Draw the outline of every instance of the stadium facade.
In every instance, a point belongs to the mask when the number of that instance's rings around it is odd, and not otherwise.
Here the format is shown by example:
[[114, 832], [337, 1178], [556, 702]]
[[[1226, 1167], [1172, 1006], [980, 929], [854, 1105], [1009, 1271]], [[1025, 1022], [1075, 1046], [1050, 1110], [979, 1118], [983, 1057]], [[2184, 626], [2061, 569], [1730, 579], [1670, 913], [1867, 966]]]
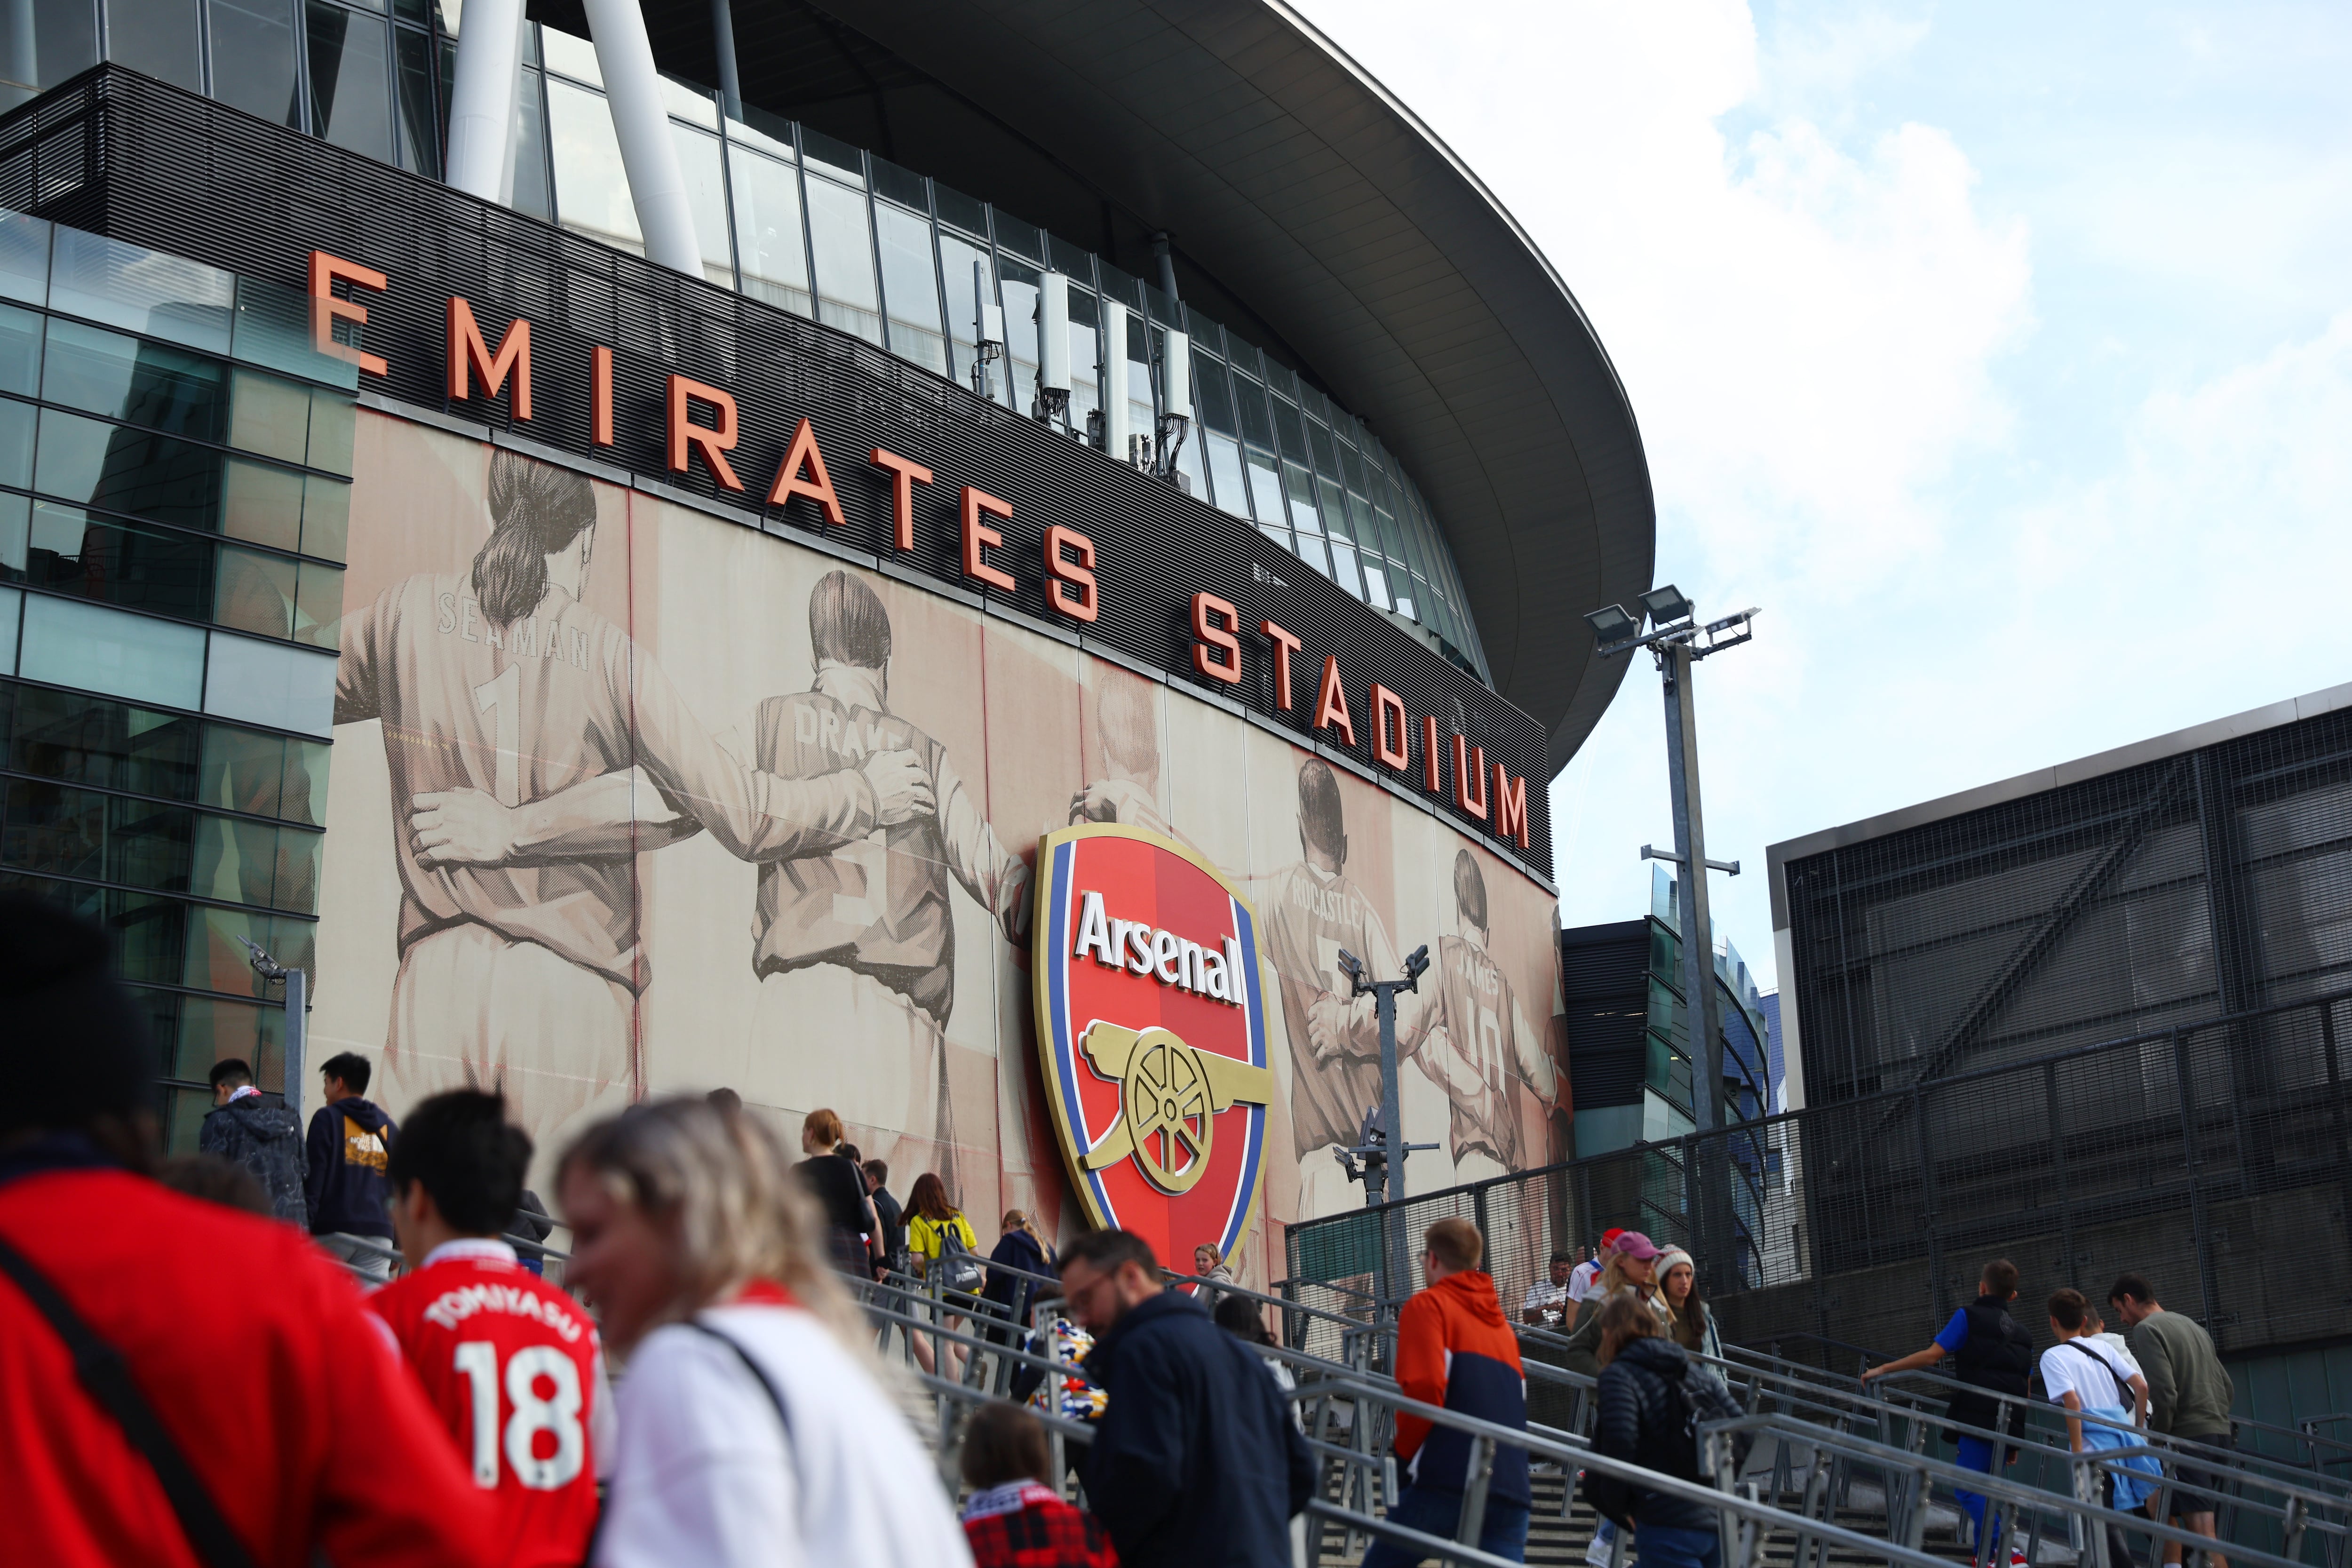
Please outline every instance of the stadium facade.
[[1040, 835], [1078, 822], [1127, 823], [1186, 845], [1258, 908], [1273, 1068], [1265, 1229], [1358, 1200], [1330, 1154], [1378, 1094], [1360, 1038], [1328, 1009], [1344, 946], [1385, 973], [1423, 942], [1461, 978], [1404, 1074], [1407, 1135], [1446, 1145], [1409, 1173], [1415, 1190], [1560, 1158], [1571, 1140], [1545, 784], [1605, 708], [1622, 669], [1594, 659], [1580, 613], [1648, 585], [1654, 520], [1638, 430], [1606, 355], [1559, 278], [1475, 176], [1383, 89], [1284, 7], [1257, 4], [737, 4], [727, 40], [706, 5], [535, 7], [505, 57], [460, 28], [518, 8], [445, 0], [37, 0], [10, 38], [0, 132], [0, 615], [6, 783], [0, 877], [106, 918], [156, 1023], [175, 1142], [191, 1139], [211, 1061], [248, 1055], [281, 1081], [281, 1024], [239, 938], [313, 976], [309, 1054], [365, 1052], [389, 1106], [467, 1079], [503, 1083], [545, 1149], [587, 1118], [646, 1093], [726, 1084], [781, 1115], [834, 1104], [867, 1153], [947, 1174], [970, 1211], [1071, 1209], [1045, 1121], [1028, 995], [1029, 874]]

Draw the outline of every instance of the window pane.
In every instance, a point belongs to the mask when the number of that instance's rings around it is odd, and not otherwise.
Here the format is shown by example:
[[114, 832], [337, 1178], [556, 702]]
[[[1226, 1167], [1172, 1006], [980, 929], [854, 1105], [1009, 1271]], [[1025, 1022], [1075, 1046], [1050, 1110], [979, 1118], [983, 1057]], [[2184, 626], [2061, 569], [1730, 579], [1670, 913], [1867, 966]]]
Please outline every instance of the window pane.
[[1330, 542], [1332, 560], [1331, 576], [1334, 582], [1351, 595], [1360, 598], [1365, 595], [1357, 575], [1357, 552], [1353, 546], [1335, 538]]
[[874, 226], [882, 240], [882, 297], [890, 307], [890, 353], [944, 376], [948, 372], [948, 343], [940, 328], [940, 279], [937, 259], [931, 255], [931, 220], [880, 201], [874, 207]]
[[806, 184], [820, 320], [878, 344], [884, 341], [866, 195], [814, 176]]
[[198, 720], [144, 709], [83, 693], [16, 686], [16, 721], [6, 765], [64, 781], [177, 800], [193, 799], [197, 786]]
[[220, 496], [222, 454], [173, 438], [48, 410], [42, 415], [36, 468], [36, 488], [59, 499], [184, 527], [214, 530]]
[[173, 984], [180, 980], [188, 905], [175, 899], [139, 893], [109, 890], [106, 921], [112, 933], [123, 979]]
[[232, 374], [228, 445], [298, 465], [306, 459], [311, 400], [310, 388], [240, 369]]
[[47, 222], [13, 213], [0, 214], [0, 298], [21, 300], [37, 306], [47, 301], [50, 271], [51, 226]]
[[1216, 361], [1197, 357], [1193, 361], [1200, 420], [1209, 428], [1230, 436], [1238, 434], [1229, 382], [1224, 367]]
[[195, 0], [109, 0], [108, 54], [111, 60], [193, 91], [202, 90]]
[[195, 799], [203, 804], [255, 815], [277, 816], [280, 810], [288, 740], [282, 737], [224, 724], [204, 724], [200, 781]]
[[279, 815], [287, 820], [323, 827], [332, 746], [328, 742], [288, 739], [285, 769]]
[[28, 679], [184, 709], [198, 708], [205, 659], [205, 634], [200, 627], [128, 614], [100, 605], [41, 595], [26, 595], [20, 672]]
[[1365, 597], [1374, 606], [1385, 610], [1392, 607], [1388, 592], [1385, 568], [1374, 557], [1365, 556], [1360, 563], [1365, 583]]
[[28, 48], [21, 45], [13, 68], [1, 74], [8, 79], [0, 80], [0, 112], [14, 107], [97, 62], [96, 9], [91, 0], [33, 0], [30, 7], [18, 6], [14, 13], [19, 26], [27, 8], [32, 25]]
[[313, 1], [307, 9], [313, 132], [332, 143], [390, 163], [393, 158], [389, 23]]
[[304, 477], [289, 470], [230, 458], [225, 464], [222, 531], [228, 535], [290, 552], [299, 549], [302, 534]]
[[[0, 401], [0, 484], [29, 489], [33, 471], [34, 438], [37, 413], [30, 404]], [[10, 563], [22, 567], [21, 560]]]
[[304, 553], [341, 562], [346, 556], [351, 485], [314, 475], [305, 477], [301, 548]]
[[200, 896], [308, 913], [316, 906], [316, 868], [323, 835], [206, 814], [197, 817], [191, 850], [188, 890]]
[[[1156, 441], [1156, 408], [1153, 398], [1152, 347], [1159, 333], [1139, 314], [1130, 313], [1128, 318], [1126, 352], [1129, 363], [1126, 374], [1129, 404], [1129, 426], [1130, 432], [1143, 434]], [[1117, 460], [1126, 460], [1127, 453], [1113, 454]]]
[[1074, 427], [1082, 433], [1086, 429], [1087, 416], [1100, 408], [1099, 334], [1100, 308], [1095, 296], [1078, 287], [1074, 280], [1069, 291], [1070, 325], [1069, 363], [1072, 382], [1070, 413]]
[[1289, 521], [1295, 531], [1302, 534], [1320, 534], [1321, 526], [1315, 504], [1313, 480], [1305, 468], [1297, 463], [1286, 463], [1283, 469], [1288, 503]]
[[708, 281], [730, 289], [736, 285], [733, 260], [729, 237], [724, 177], [718, 138], [671, 121], [671, 136], [677, 153]]
[[1247, 520], [1251, 515], [1240, 448], [1231, 437], [1211, 432], [1205, 437], [1215, 503], [1234, 516]]
[[60, 319], [51, 319], [42, 384], [47, 399], [114, 418], [205, 441], [219, 440], [226, 414], [223, 367], [215, 361]]
[[1190, 493], [1204, 501], [1209, 500], [1208, 481], [1203, 464], [1203, 433], [1195, 421], [1191, 426], [1182, 444], [1177, 450], [1177, 470], [1190, 480]]
[[236, 939], [241, 937], [265, 949], [282, 964], [315, 973], [315, 923], [244, 910], [191, 907], [184, 973], [175, 978], [182, 984], [205, 989], [264, 995], [263, 984], [251, 968], [248, 952]]
[[1254, 510], [1261, 522], [1280, 525], [1287, 531], [1287, 510], [1283, 498], [1279, 475], [1270, 456], [1254, 448], [1247, 451], [1249, 483]]
[[1304, 423], [1295, 407], [1278, 397], [1273, 400], [1274, 419], [1279, 438], [1279, 449], [1286, 458], [1299, 462], [1307, 461], [1307, 455], [1304, 440]]
[[218, 716], [321, 737], [331, 735], [336, 658], [331, 655], [216, 632], [211, 637], [205, 684], [204, 711]]
[[[0, 578], [20, 578], [28, 562], [30, 502], [25, 496], [0, 492]], [[0, 586], [0, 675], [13, 674], [16, 630], [23, 595], [19, 589]]]
[[617, 138], [603, 97], [551, 77], [546, 82], [558, 218], [565, 227], [633, 254], [643, 254], [642, 236], [625, 179]]
[[999, 282], [1006, 323], [1009, 393], [1011, 405], [1021, 412], [1029, 412], [1036, 402], [1038, 368], [1038, 311], [1040, 271], [1011, 256], [1000, 258]]
[[[513, 204], [516, 210], [544, 221], [553, 221], [555, 209], [550, 184], [549, 134], [540, 72], [526, 70], [519, 83], [517, 124], [515, 129]], [[444, 49], [443, 83], [454, 84], [454, 49]], [[446, 90], [440, 104], [443, 120], [442, 146], [446, 146]], [[527, 29], [527, 37], [537, 30]]]
[[1235, 399], [1239, 415], [1241, 434], [1254, 447], [1270, 447], [1274, 445], [1274, 435], [1265, 393], [1257, 384], [1244, 377], [1235, 376], [1234, 381]]
[[77, 230], [60, 228], [55, 232], [49, 303], [56, 310], [219, 354], [228, 352], [235, 296], [232, 275], [194, 262], [169, 257]]
[[278, 124], [300, 129], [301, 122], [297, 72], [295, 7], [293, 0], [209, 0], [214, 98]]
[[[399, 112], [396, 120], [400, 166], [436, 180], [440, 177], [440, 139], [432, 84], [432, 43], [427, 34], [395, 28]], [[519, 163], [517, 184], [520, 184], [521, 167]]]
[[295, 610], [294, 637], [298, 642], [312, 647], [333, 648], [338, 646], [344, 573], [341, 568], [307, 561], [299, 566]]
[[[939, 237], [941, 268], [946, 291], [945, 310], [953, 357], [952, 365], [954, 377], [969, 386], [976, 353], [976, 310], [982, 289], [993, 289], [992, 263], [984, 250], [951, 233], [942, 231]], [[948, 192], [940, 186], [943, 205]]]
[[740, 252], [743, 292], [801, 315], [810, 315], [811, 306], [796, 171], [790, 165], [736, 147], [730, 153], [737, 239]]
[[325, 389], [312, 390], [308, 461], [310, 467], [342, 476], [350, 476], [356, 422], [356, 404], [351, 396]]
[[540, 32], [547, 68], [601, 89], [604, 81], [592, 41], [550, 27], [526, 30]]
[[290, 634], [296, 569], [293, 560], [231, 547], [220, 551], [215, 609], [213, 616], [219, 624], [274, 637], [284, 638]]
[[43, 502], [32, 508], [26, 575], [27, 583], [69, 595], [199, 621], [209, 618], [213, 546], [208, 541], [89, 516], [80, 510]]

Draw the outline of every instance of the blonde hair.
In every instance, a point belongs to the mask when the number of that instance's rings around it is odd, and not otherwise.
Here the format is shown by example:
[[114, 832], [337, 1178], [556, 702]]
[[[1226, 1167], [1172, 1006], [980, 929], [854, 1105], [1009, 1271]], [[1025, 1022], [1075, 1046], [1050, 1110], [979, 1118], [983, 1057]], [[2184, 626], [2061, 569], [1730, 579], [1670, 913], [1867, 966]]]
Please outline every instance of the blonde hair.
[[772, 1132], [755, 1117], [724, 1111], [698, 1097], [648, 1101], [588, 1128], [566, 1151], [559, 1166], [559, 1182], [576, 1167], [595, 1179], [615, 1201], [635, 1205], [674, 1237], [682, 1284], [677, 1296], [655, 1316], [655, 1324], [683, 1320], [756, 1279], [778, 1282], [861, 1359], [871, 1350], [870, 1333], [826, 1259], [822, 1218], [790, 1171], [787, 1156]]
[[1222, 1264], [1223, 1260], [1221, 1249], [1213, 1243], [1203, 1242], [1196, 1245], [1194, 1251], [1196, 1255], [1204, 1252], [1208, 1254], [1211, 1261], [1210, 1265], [1213, 1268]]
[[1657, 1292], [1654, 1270], [1652, 1281], [1646, 1284], [1637, 1283], [1624, 1272], [1622, 1265], [1626, 1260], [1623, 1255], [1612, 1252], [1594, 1288], [1594, 1293], [1608, 1297], [1624, 1291], [1630, 1291], [1645, 1300], [1654, 1299]]

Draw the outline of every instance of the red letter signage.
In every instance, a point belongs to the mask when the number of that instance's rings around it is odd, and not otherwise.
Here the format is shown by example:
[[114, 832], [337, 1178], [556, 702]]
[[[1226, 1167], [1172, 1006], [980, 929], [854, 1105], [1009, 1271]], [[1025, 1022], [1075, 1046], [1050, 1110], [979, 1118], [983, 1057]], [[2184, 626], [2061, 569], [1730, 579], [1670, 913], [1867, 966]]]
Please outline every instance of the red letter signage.
[[1499, 838], [1516, 841], [1521, 848], [1529, 847], [1530, 840], [1527, 805], [1527, 782], [1525, 778], [1512, 779], [1501, 763], [1493, 763], [1493, 789], [1494, 829]]
[[[803, 416], [797, 426], [767, 501], [771, 507], [782, 508], [794, 496], [805, 497], [816, 504], [825, 522], [835, 527], [844, 527], [845, 519], [828, 475], [809, 419]], [[808, 477], [802, 478], [804, 468]]]
[[1192, 627], [1197, 640], [1192, 649], [1192, 660], [1197, 672], [1228, 684], [1238, 683], [1242, 674], [1238, 639], [1234, 634], [1238, 627], [1238, 612], [1232, 604], [1204, 592], [1196, 594], [1192, 602]]
[[1329, 728], [1344, 737], [1347, 744], [1352, 748], [1356, 742], [1335, 655], [1327, 657], [1313, 727], [1317, 729]]
[[[1402, 698], [1383, 686], [1375, 683], [1370, 689], [1370, 704], [1373, 732], [1372, 747], [1375, 759], [1388, 767], [1402, 771], [1408, 765], [1409, 718]], [[1394, 738], [1392, 746], [1391, 740], [1392, 723]]]
[[[734, 399], [728, 393], [672, 373], [667, 382], [667, 466], [672, 472], [683, 475], [689, 469], [689, 447], [699, 449], [715, 479], [724, 489], [740, 492], [744, 488], [723, 455], [735, 447], [738, 437], [738, 410]], [[715, 407], [719, 416], [716, 427], [694, 425], [689, 418], [689, 398]]]
[[877, 447], [870, 450], [870, 463], [892, 475], [894, 546], [898, 552], [913, 550], [912, 488], [915, 483], [929, 484], [935, 479], [931, 469]]
[[1261, 631], [1275, 644], [1275, 682], [1277, 709], [1287, 711], [1292, 708], [1290, 662], [1291, 655], [1303, 647], [1301, 641], [1270, 620], [1263, 621]]
[[532, 417], [531, 385], [530, 323], [520, 317], [510, 322], [494, 356], [490, 353], [467, 300], [454, 295], [447, 302], [447, 393], [452, 400], [470, 399], [472, 375], [478, 373], [484, 384], [484, 398], [495, 398], [502, 391], [510, 372], [514, 379], [512, 407], [515, 418], [527, 421]]
[[[1058, 525], [1047, 528], [1044, 542], [1049, 606], [1073, 619], [1089, 624], [1097, 620], [1100, 610], [1095, 572], [1096, 548], [1090, 538], [1071, 529]], [[1066, 550], [1076, 559], [1065, 560]]]
[[1423, 721], [1423, 742], [1425, 789], [1433, 795], [1441, 790], [1440, 756], [1438, 739], [1438, 721], [1434, 716], [1426, 716]]
[[614, 365], [613, 350], [600, 344], [592, 350], [592, 440], [594, 445], [610, 447], [615, 444], [614, 411]]
[[354, 350], [335, 341], [331, 331], [336, 321], [348, 321], [363, 326], [370, 317], [366, 307], [334, 297], [331, 286], [340, 279], [382, 292], [389, 282], [384, 273], [314, 249], [310, 254], [309, 274], [313, 345], [319, 353], [356, 364], [361, 370], [377, 375], [388, 374], [388, 363], [383, 357]]
[[1009, 519], [1013, 512], [1010, 504], [968, 484], [961, 489], [961, 500], [962, 569], [964, 575], [1008, 593], [1016, 590], [1015, 579], [985, 561], [983, 550], [1002, 545], [1002, 531], [981, 521], [982, 513], [1000, 519]]
[[[1455, 805], [1474, 818], [1483, 821], [1488, 816], [1488, 784], [1486, 777], [1483, 748], [1469, 748], [1465, 738], [1458, 733], [1453, 736]], [[1470, 787], [1474, 782], [1476, 786], [1475, 796]]]

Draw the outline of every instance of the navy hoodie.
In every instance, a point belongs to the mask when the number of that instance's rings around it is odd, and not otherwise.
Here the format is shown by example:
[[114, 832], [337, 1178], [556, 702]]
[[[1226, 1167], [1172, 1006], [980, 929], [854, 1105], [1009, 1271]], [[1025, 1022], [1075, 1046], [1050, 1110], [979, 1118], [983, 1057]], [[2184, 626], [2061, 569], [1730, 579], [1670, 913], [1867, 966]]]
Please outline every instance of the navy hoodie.
[[340, 1233], [391, 1239], [394, 1234], [389, 1214], [390, 1190], [386, 1172], [389, 1147], [396, 1131], [387, 1113], [369, 1100], [353, 1095], [323, 1107], [312, 1116], [308, 1135], [306, 1187], [310, 1231], [315, 1235]]

